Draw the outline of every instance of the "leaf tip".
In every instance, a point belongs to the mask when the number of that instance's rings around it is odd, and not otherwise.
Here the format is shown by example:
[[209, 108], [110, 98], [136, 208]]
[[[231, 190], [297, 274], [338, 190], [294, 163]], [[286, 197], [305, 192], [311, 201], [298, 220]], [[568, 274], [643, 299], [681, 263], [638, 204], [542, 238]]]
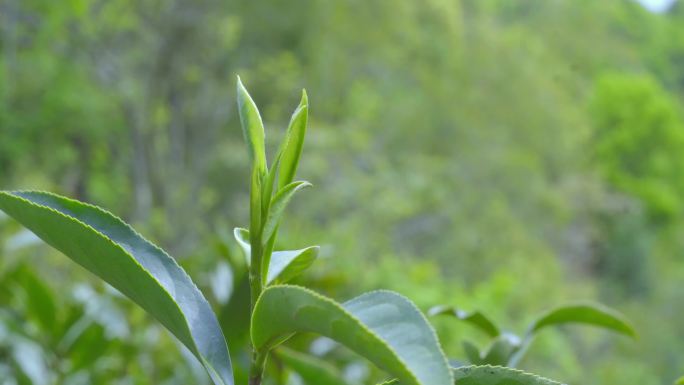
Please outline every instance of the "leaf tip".
[[308, 99], [308, 95], [306, 89], [303, 88], [302, 91], [301, 97], [300, 106], [304, 107], [308, 107], [309, 104]]

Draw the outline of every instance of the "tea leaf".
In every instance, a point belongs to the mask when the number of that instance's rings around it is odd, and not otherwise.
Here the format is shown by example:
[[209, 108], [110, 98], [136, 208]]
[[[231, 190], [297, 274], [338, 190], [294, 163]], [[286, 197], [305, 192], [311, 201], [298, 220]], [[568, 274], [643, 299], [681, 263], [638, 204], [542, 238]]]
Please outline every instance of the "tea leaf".
[[457, 385], [527, 385], [561, 385], [560, 383], [518, 370], [504, 367], [484, 365], [486, 366], [468, 366], [453, 369], [453, 374]]
[[306, 132], [308, 117], [308, 98], [305, 90], [302, 90], [302, 97], [299, 105], [292, 115], [288, 128], [284, 143], [282, 155], [282, 160], [279, 171], [279, 180], [278, 185], [280, 189], [293, 181], [299, 162], [302, 150]]
[[20, 192], [0, 192], [0, 209], [21, 223], [46, 242], [126, 295], [158, 320], [186, 346], [201, 362], [216, 385], [233, 385], [233, 376], [231, 364], [225, 340], [215, 316], [206, 300], [182, 268], [166, 253], [143, 238], [129, 226], [110, 213], [97, 207], [48, 193], [24, 191]]
[[265, 152], [265, 136], [263, 123], [258, 108], [241, 81], [239, 75], [237, 78], [237, 97], [238, 109], [244, 138], [247, 144], [249, 156], [254, 169], [258, 170], [261, 175], [265, 174], [267, 166]]
[[[297, 276], [310, 267], [317, 258], [319, 250], [319, 246], [312, 246], [297, 250], [274, 251], [271, 256], [267, 272], [266, 285], [276, 282], [285, 283]], [[250, 263], [250, 259], [251, 247], [249, 243], [249, 231], [242, 228], [234, 228], [234, 234], [235, 238], [244, 254], [248, 264]]]
[[500, 333], [498, 327], [486, 316], [482, 313], [478, 311], [467, 312], [455, 307], [440, 305], [441, 306], [436, 306], [428, 310], [428, 315], [431, 316], [445, 315], [454, 317], [465, 322], [469, 323], [484, 332], [491, 337], [497, 337]]
[[312, 185], [308, 182], [304, 181], [297, 181], [289, 184], [282, 188], [274, 197], [270, 207], [270, 209], [263, 228], [262, 240], [268, 240], [272, 236], [288, 204], [296, 192]]
[[614, 331], [632, 337], [636, 337], [636, 333], [633, 328], [622, 314], [603, 305], [591, 303], [578, 303], [574, 304], [561, 306], [546, 313], [537, 319], [530, 325], [528, 333], [535, 334], [545, 327], [569, 323], [578, 323], [596, 326]]
[[463, 349], [467, 357], [471, 364], [479, 365], [484, 363], [480, 353], [479, 349], [471, 342], [465, 339], [462, 343]]
[[[452, 369], [453, 374], [456, 385], [563, 385], [563, 384], [528, 373], [518, 370], [505, 367], [487, 365], [481, 366], [472, 365]], [[401, 385], [406, 383], [393, 379], [378, 385]]]
[[306, 384], [327, 385], [349, 385], [343, 378], [342, 374], [332, 365], [322, 360], [312, 356], [285, 348], [279, 348], [276, 355], [287, 367], [299, 374]]
[[519, 341], [514, 341], [506, 335], [501, 335], [495, 339], [494, 339], [485, 352], [483, 352], [481, 361], [483, 364], [496, 365], [507, 365], [508, 362], [512, 354], [516, 352], [519, 347]]
[[282, 342], [284, 337], [296, 332], [315, 332], [337, 341], [356, 352], [408, 385], [450, 385], [452, 381], [451, 373], [434, 331], [425, 318], [409, 300], [393, 292], [377, 291], [364, 294], [342, 305], [305, 288], [284, 285], [267, 287], [263, 292], [254, 309], [251, 331], [253, 344], [260, 351], [268, 350]]
[[276, 282], [285, 283], [297, 276], [310, 267], [317, 258], [319, 250], [319, 246], [311, 246], [303, 249], [287, 251], [279, 251], [273, 252], [270, 262], [266, 284], [270, 284]]

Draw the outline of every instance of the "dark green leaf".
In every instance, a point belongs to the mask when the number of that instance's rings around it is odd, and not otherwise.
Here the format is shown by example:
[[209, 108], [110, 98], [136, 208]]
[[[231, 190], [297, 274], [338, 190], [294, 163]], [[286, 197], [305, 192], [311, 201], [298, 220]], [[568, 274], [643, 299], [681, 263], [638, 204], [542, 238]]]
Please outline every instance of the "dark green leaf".
[[0, 192], [0, 209], [34, 232], [37, 236], [113, 286], [130, 298], [155, 317], [185, 345], [198, 358], [217, 385], [233, 385], [232, 369], [225, 341], [215, 316], [206, 300], [188, 276], [173, 259], [160, 249], [143, 238], [120, 219], [97, 207], [48, 193], [38, 192]]
[[342, 374], [332, 365], [327, 362], [312, 356], [284, 348], [277, 349], [277, 357], [290, 369], [296, 372], [303, 379], [306, 384], [327, 385], [348, 385], [343, 379]]
[[463, 340], [462, 344], [464, 352], [470, 363], [476, 365], [480, 365], [484, 363], [481, 356], [479, 350], [471, 341]]
[[428, 312], [429, 316], [447, 315], [471, 324], [484, 332], [491, 337], [497, 337], [500, 333], [498, 327], [486, 316], [482, 313], [478, 311], [467, 312], [454, 307], [441, 305], [431, 308]]
[[452, 383], [451, 374], [435, 333], [425, 318], [409, 300], [395, 293], [384, 291], [378, 291], [365, 294], [343, 304], [339, 304], [310, 290], [294, 286], [272, 286], [264, 290], [255, 307], [251, 329], [254, 346], [261, 351], [267, 350], [282, 342], [284, 337], [296, 332], [314, 332], [335, 340], [368, 359], [408, 385], [447, 385]]
[[519, 347], [519, 342], [504, 334], [494, 339], [487, 349], [482, 355], [482, 363], [490, 365], [507, 365], [508, 362], [511, 356]]

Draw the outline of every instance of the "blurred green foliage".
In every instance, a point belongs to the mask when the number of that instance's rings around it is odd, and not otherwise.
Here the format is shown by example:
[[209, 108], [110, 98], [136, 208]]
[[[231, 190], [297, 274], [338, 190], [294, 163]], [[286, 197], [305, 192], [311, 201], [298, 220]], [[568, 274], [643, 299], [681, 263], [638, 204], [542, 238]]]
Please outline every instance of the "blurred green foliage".
[[[306, 161], [299, 173], [320, 190], [295, 207], [280, 238], [288, 247], [323, 241], [320, 262], [304, 280], [330, 295], [349, 298], [366, 289], [385, 287], [407, 294], [425, 309], [440, 302], [480, 310], [520, 331], [539, 309], [573, 299], [598, 299], [626, 313], [641, 335], [636, 343], [592, 332], [560, 329], [542, 335], [520, 367], [571, 383], [671, 384], [682, 372], [684, 335], [681, 283], [684, 279], [684, 124], [681, 105], [684, 94], [684, 6], [678, 2], [665, 14], [652, 14], [632, 0], [528, 0], [324, 1], [304, 0], [295, 2], [132, 0], [4, 0], [0, 5], [0, 188], [42, 188], [107, 207], [175, 254], [213, 302], [232, 347], [238, 377], [249, 360], [238, 337], [249, 321], [230, 316], [249, 305], [241, 256], [227, 229], [246, 223], [247, 168], [234, 97], [234, 76], [237, 72], [248, 82], [272, 136], [280, 136], [304, 86], [312, 99]], [[206, 384], [193, 360], [145, 315], [78, 268], [68, 265], [7, 218], [0, 220], [0, 384]], [[351, 384], [378, 375], [353, 355], [324, 341], [301, 335], [289, 345], [336, 361]], [[442, 341], [481, 340], [467, 326], [435, 319]], [[444, 344], [450, 356], [465, 357], [459, 344]], [[15, 357], [33, 357], [31, 367], [21, 367]]]

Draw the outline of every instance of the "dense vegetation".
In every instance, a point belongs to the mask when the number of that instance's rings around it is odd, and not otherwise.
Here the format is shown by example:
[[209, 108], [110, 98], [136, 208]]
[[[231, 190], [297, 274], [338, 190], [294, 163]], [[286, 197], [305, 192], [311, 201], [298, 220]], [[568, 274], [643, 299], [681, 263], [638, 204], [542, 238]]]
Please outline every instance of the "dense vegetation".
[[[233, 92], [234, 74], [240, 72], [260, 106], [272, 143], [277, 143], [304, 86], [313, 99], [306, 161], [300, 169], [318, 190], [293, 206], [277, 242], [290, 247], [321, 240], [320, 260], [309, 275], [295, 279], [333, 297], [352, 298], [364, 290], [386, 287], [411, 297], [423, 310], [440, 303], [485, 312], [499, 323], [521, 331], [539, 311], [573, 299], [597, 299], [627, 314], [640, 335], [638, 341], [571, 327], [544, 332], [519, 367], [572, 383], [670, 384], [682, 373], [684, 246], [681, 240], [684, 204], [684, 131], [681, 106], [684, 95], [684, 7], [676, 5], [666, 14], [650, 14], [633, 1], [524, 1], [484, 0], [405, 2], [297, 2], [279, 5], [265, 2], [62, 1], [9, 0], [0, 5], [1, 62], [0, 84], [0, 188], [42, 188], [108, 207], [173, 254], [198, 282], [215, 309], [232, 350], [236, 376], [245, 378], [249, 355], [240, 340], [249, 319], [230, 316], [250, 305], [243, 301], [249, 291], [243, 259], [231, 233], [233, 227], [248, 223], [248, 170]], [[163, 384], [206, 383], [207, 379], [188, 355], [144, 313], [40, 243], [15, 222], [0, 218], [0, 384]], [[334, 362], [350, 382], [379, 377], [356, 356], [326, 340], [304, 335], [288, 342], [291, 349], [312, 352]], [[448, 318], [433, 319], [449, 357], [466, 358], [459, 341], [487, 342], [486, 337]], [[293, 366], [307, 358], [285, 351], [276, 359]]]

